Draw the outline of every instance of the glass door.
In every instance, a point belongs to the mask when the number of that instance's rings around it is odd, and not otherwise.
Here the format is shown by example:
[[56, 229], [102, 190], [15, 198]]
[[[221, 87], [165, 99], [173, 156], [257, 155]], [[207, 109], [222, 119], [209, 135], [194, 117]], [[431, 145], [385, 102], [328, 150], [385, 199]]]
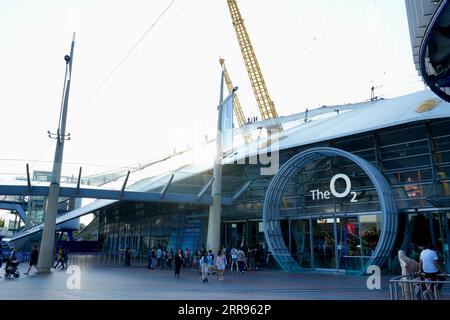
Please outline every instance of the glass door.
[[362, 240], [360, 234], [360, 226], [359, 221], [357, 217], [344, 217], [346, 218], [341, 218], [338, 224], [338, 237], [337, 235], [338, 242], [337, 246], [338, 256], [338, 263], [340, 269], [349, 270], [357, 270], [361, 269], [363, 262]]
[[290, 224], [291, 240], [289, 244], [289, 248], [291, 253], [293, 257], [299, 264], [303, 268], [308, 268], [308, 269], [313, 267], [311, 253], [311, 242], [310, 223], [310, 219], [301, 219], [299, 220], [290, 220]]
[[314, 263], [314, 268], [319, 269], [336, 269], [336, 258], [335, 251], [336, 247], [335, 234], [335, 223], [334, 218], [326, 218], [322, 219], [312, 219], [313, 241]]
[[412, 229], [411, 250], [410, 255], [417, 261], [421, 251], [426, 248], [427, 244], [431, 243], [435, 245], [441, 263], [446, 271], [450, 273], [450, 253], [449, 249], [450, 233], [449, 228], [450, 212], [442, 211], [443, 212], [429, 213], [419, 213], [410, 215], [410, 221]]

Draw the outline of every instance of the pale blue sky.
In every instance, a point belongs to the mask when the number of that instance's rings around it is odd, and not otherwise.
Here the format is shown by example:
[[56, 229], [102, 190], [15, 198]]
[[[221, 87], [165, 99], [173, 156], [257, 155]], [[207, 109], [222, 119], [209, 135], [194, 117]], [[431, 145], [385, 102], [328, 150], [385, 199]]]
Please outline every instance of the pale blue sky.
[[[86, 174], [147, 161], [181, 146], [204, 138], [205, 133], [212, 135], [216, 121], [216, 107], [219, 96], [220, 56], [224, 57], [247, 116], [254, 116], [258, 113], [225, 0], [177, 0], [167, 13], [91, 100], [87, 100], [128, 51], [172, 0], [100, 0], [96, 1], [42, 0], [0, 0], [0, 100], [2, 149], [0, 158], [17, 160], [0, 160], [0, 172], [22, 173], [27, 159], [35, 169], [51, 169], [54, 150], [45, 132], [56, 129], [64, 74], [64, 55], [69, 52], [72, 30], [77, 32], [69, 113], [68, 131], [74, 137], [65, 146], [64, 161], [75, 164], [63, 166], [63, 174], [76, 174], [79, 165], [83, 165]], [[287, 115], [320, 106], [360, 101], [369, 98], [371, 85], [380, 86], [375, 93], [389, 97], [423, 89], [413, 65], [404, 0], [239, 0], [239, 5], [252, 41], [271, 96], [280, 115]]]

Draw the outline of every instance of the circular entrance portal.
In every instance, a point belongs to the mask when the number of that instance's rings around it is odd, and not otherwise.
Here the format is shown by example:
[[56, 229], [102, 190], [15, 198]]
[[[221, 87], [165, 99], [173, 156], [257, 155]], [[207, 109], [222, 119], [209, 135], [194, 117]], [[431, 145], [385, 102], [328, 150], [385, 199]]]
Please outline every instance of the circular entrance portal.
[[[327, 147], [311, 148], [294, 156], [281, 167], [276, 175], [272, 178], [265, 196], [263, 212], [264, 233], [271, 253], [279, 265], [284, 271], [295, 272], [301, 271], [301, 267], [293, 257], [286, 244], [283, 238], [283, 231], [280, 223], [281, 219], [281, 215], [280, 211], [284, 192], [296, 174], [313, 161], [325, 158], [337, 157], [344, 158], [357, 165], [367, 176], [373, 184], [377, 194], [382, 218], [381, 225], [380, 236], [376, 247], [364, 266], [361, 269], [360, 273], [366, 273], [367, 267], [371, 265], [376, 265], [381, 266], [389, 256], [393, 247], [397, 232], [398, 217], [393, 193], [388, 183], [379, 170], [367, 161], [360, 157], [345, 151], [339, 149]], [[351, 183], [350, 179], [347, 175], [339, 173], [333, 176], [330, 186], [331, 192], [325, 196], [333, 195], [337, 198], [341, 198], [355, 192], [351, 192]], [[341, 192], [336, 190], [336, 185], [339, 181], [344, 182], [345, 190]], [[318, 198], [319, 190], [313, 191], [313, 199], [315, 193]]]

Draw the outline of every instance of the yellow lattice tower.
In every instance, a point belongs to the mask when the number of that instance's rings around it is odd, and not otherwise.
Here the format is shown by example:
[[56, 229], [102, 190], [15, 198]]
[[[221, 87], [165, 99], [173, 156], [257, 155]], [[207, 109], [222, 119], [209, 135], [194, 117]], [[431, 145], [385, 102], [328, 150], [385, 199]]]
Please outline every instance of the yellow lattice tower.
[[[246, 119], [242, 108], [239, 100], [236, 93], [233, 99], [233, 108], [238, 124], [242, 131], [242, 135], [246, 144], [252, 141], [252, 136], [248, 129], [245, 125], [246, 123]], [[230, 93], [231, 93], [234, 87], [224, 62], [224, 58], [220, 58], [219, 61], [224, 71], [224, 76], [227, 88]]]
[[[266, 120], [279, 117], [278, 115], [273, 102], [270, 98], [269, 93], [267, 88], [251, 42], [238, 7], [236, 1], [237, 0], [227, 0], [227, 1], [233, 24], [244, 61], [258, 106], [263, 120]], [[267, 128], [269, 133], [273, 130], [282, 131], [282, 125], [274, 125]]]

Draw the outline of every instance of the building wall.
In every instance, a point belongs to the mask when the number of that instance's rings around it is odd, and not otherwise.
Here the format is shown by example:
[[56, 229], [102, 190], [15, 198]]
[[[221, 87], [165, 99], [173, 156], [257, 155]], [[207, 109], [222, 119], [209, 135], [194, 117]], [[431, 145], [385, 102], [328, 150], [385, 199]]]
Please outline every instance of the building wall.
[[[372, 163], [385, 175], [394, 193], [400, 217], [398, 237], [395, 247], [409, 249], [426, 244], [434, 231], [434, 240], [439, 250], [448, 258], [448, 220], [450, 215], [444, 208], [436, 217], [425, 212], [435, 206], [428, 199], [433, 198], [443, 205], [450, 195], [450, 118], [404, 125], [286, 150], [280, 151], [280, 166], [296, 154], [304, 150], [319, 146], [330, 146], [353, 153]], [[336, 234], [335, 238], [345, 236], [347, 243], [346, 247], [339, 244], [339, 250], [350, 256], [368, 256], [376, 245], [382, 220], [378, 213], [379, 209], [378, 198], [370, 182], [358, 168], [342, 159], [334, 158], [317, 161], [303, 170], [284, 193], [283, 213], [285, 219], [282, 223], [284, 231], [283, 235], [297, 260], [304, 267], [333, 267], [336, 261], [327, 261], [329, 254], [326, 249], [326, 238], [321, 245], [325, 248], [309, 248], [310, 244], [320, 243], [320, 235], [331, 232]], [[105, 251], [123, 249], [127, 244], [141, 252], [158, 245], [178, 248], [188, 246], [198, 247], [206, 244], [206, 236], [208, 208], [203, 206], [191, 206], [171, 204], [133, 203], [120, 203], [101, 210], [102, 216], [100, 234], [103, 238]], [[224, 195], [232, 195], [247, 181], [253, 181], [250, 187], [234, 205], [223, 207], [221, 242], [227, 246], [235, 245], [235, 241], [252, 246], [264, 243], [261, 226], [264, 196], [272, 177], [260, 175], [261, 165], [247, 164], [224, 165]], [[311, 198], [310, 190], [325, 188], [332, 173], [343, 172], [352, 177], [358, 194], [358, 202], [354, 204], [324, 200], [318, 203]], [[197, 192], [192, 186], [201, 183], [206, 184], [212, 172], [207, 172], [177, 183], [171, 191]], [[356, 269], [364, 262], [349, 259], [337, 261], [338, 269]], [[339, 218], [339, 230], [330, 229], [329, 214], [350, 213], [348, 218]], [[416, 231], [422, 217], [429, 223], [430, 235], [419, 235]], [[315, 259], [307, 258], [310, 251]], [[353, 246], [349, 245], [352, 236]], [[301, 219], [307, 216], [309, 220]]]

